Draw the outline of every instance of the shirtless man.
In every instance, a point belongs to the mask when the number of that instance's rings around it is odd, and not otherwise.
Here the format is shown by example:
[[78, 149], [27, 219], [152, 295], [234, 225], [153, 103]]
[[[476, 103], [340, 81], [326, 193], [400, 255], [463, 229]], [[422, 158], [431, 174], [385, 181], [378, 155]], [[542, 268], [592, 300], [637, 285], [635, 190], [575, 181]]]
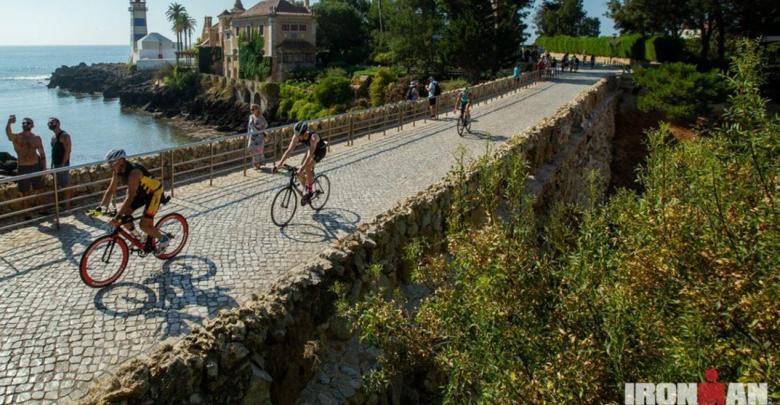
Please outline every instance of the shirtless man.
[[[14, 134], [12, 130], [12, 124], [16, 123], [16, 115], [11, 115], [8, 120], [6, 127], [6, 133], [9, 140], [11, 141], [18, 156], [18, 175], [30, 174], [43, 170], [46, 166], [46, 160], [45, 151], [40, 137], [31, 132], [34, 127], [33, 119], [28, 118], [24, 118], [22, 122], [22, 132]], [[37, 190], [43, 188], [43, 182], [41, 177], [33, 177], [35, 178], [20, 180], [18, 182], [18, 189], [24, 196], [28, 196], [32, 194]], [[24, 199], [22, 203], [22, 209], [25, 210], [29, 208], [31, 203], [30, 199]], [[41, 205], [43, 202], [42, 198], [38, 198], [37, 205]], [[25, 218], [30, 218], [29, 213]]]

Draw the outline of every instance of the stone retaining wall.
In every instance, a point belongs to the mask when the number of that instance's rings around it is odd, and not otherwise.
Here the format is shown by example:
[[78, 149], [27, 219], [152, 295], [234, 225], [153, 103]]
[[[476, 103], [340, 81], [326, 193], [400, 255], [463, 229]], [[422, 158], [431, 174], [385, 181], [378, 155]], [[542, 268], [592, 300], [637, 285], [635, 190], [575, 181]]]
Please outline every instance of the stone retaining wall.
[[[600, 65], [604, 65], [608, 66], [615, 65], [631, 65], [637, 61], [635, 61], [629, 58], [614, 57], [596, 56], [596, 63]], [[580, 62], [580, 68], [584, 68], [590, 64], [591, 54], [576, 54]], [[560, 62], [565, 54], [556, 52], [550, 52], [550, 55], [555, 58]], [[575, 54], [569, 54], [570, 57]]]
[[[292, 269], [266, 293], [252, 298], [237, 308], [223, 312], [176, 343], [158, 348], [148, 357], [130, 361], [110, 376], [96, 382], [82, 402], [89, 404], [118, 403], [202, 403], [287, 404], [299, 401], [309, 403], [345, 400], [344, 395], [328, 392], [337, 389], [323, 382], [322, 391], [316, 398], [300, 399], [301, 391], [311, 380], [317, 370], [319, 351], [324, 343], [349, 339], [344, 323], [335, 314], [334, 304], [335, 296], [329, 289], [336, 281], [347, 284], [352, 299], [365, 294], [368, 267], [372, 264], [381, 265], [380, 285], [392, 286], [408, 283], [399, 265], [402, 250], [408, 240], [420, 236], [440, 236], [444, 234], [455, 188], [464, 186], [453, 177], [448, 177], [358, 228], [356, 232], [334, 243], [314, 260]], [[581, 177], [591, 169], [598, 169], [608, 181], [618, 80], [612, 78], [603, 80], [552, 116], [498, 148], [493, 157], [493, 162], [503, 160], [514, 154], [525, 154], [532, 176], [527, 191], [537, 196], [537, 204], [542, 209], [557, 200], [577, 201], [588, 187]], [[359, 403], [365, 399], [353, 387], [359, 385], [359, 374], [365, 370], [350, 370], [350, 374], [354, 376], [351, 403]], [[475, 184], [478, 179], [474, 170], [470, 168], [465, 175], [466, 183]]]

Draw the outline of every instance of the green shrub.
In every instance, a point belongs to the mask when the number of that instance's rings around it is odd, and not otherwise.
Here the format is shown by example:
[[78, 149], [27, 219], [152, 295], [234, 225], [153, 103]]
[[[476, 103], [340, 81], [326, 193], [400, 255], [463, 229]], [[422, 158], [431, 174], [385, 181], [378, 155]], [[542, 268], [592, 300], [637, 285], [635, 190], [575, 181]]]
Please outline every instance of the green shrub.
[[716, 72], [702, 73], [698, 72], [695, 66], [682, 63], [663, 64], [659, 67], [640, 67], [635, 70], [634, 77], [636, 85], [647, 89], [646, 93], [640, 94], [637, 103], [641, 111], [657, 111], [663, 113], [668, 119], [686, 121], [690, 122], [698, 116], [709, 112], [712, 104], [724, 100], [726, 92], [725, 80]]
[[320, 80], [316, 85], [314, 89], [314, 95], [316, 100], [322, 105], [328, 107], [340, 104], [347, 104], [353, 100], [353, 93], [350, 81], [344, 76], [329, 76]]
[[198, 79], [198, 75], [194, 70], [183, 68], [179, 66], [174, 66], [168, 70], [166, 69], [164, 74], [163, 81], [166, 87], [178, 91], [192, 92], [197, 90], [199, 86]]
[[568, 36], [540, 37], [536, 39], [536, 44], [544, 47], [546, 51], [564, 53], [572, 53], [594, 55], [599, 56], [628, 58], [637, 60], [664, 61], [679, 61], [683, 56], [684, 43], [680, 40], [662, 37], [654, 37], [646, 39], [638, 35], [629, 35], [618, 37], [572, 37]]
[[469, 85], [469, 82], [464, 79], [460, 78], [458, 79], [449, 80], [441, 82], [442, 91], [445, 92], [463, 88]]
[[307, 81], [311, 82], [315, 81], [320, 72], [315, 67], [301, 66], [297, 66], [292, 68], [288, 74], [287, 79], [290, 81]]
[[[780, 121], [766, 113], [766, 102], [760, 98], [755, 45], [748, 45], [744, 55], [735, 59], [734, 95], [721, 127], [687, 142], [672, 142], [665, 126], [649, 135], [647, 163], [638, 176], [645, 189], [642, 195], [623, 190], [600, 204], [598, 176], [591, 174], [580, 180], [588, 186], [585, 201], [579, 205], [555, 205], [544, 223], [539, 221], [524, 194], [525, 160], [518, 154], [501, 163], [481, 161], [477, 168], [477, 182], [454, 188], [447, 238], [439, 244], [417, 239], [407, 246], [405, 257], [415, 282], [432, 291], [426, 299], [407, 302], [402, 292], [380, 287], [381, 266], [371, 264], [365, 275], [374, 291], [350, 308], [346, 300], [347, 288], [333, 289], [341, 298], [336, 306], [349, 317], [364, 342], [381, 348], [380, 368], [365, 377], [366, 386], [381, 389], [398, 376], [419, 377], [422, 370], [433, 369], [443, 376], [439, 381], [427, 380], [419, 385], [438, 387], [427, 403], [516, 403], [520, 397], [523, 402], [556, 404], [623, 403], [624, 382], [700, 382], [707, 367], [717, 368], [720, 381], [768, 382], [770, 399], [780, 399], [779, 387], [780, 307], [780, 212], [775, 195], [780, 172]], [[462, 176], [462, 166], [454, 174]]]
[[385, 103], [385, 98], [387, 93], [388, 87], [392, 85], [395, 80], [396, 76], [390, 69], [384, 68], [379, 68], [369, 88], [369, 94], [372, 106], [378, 106]]

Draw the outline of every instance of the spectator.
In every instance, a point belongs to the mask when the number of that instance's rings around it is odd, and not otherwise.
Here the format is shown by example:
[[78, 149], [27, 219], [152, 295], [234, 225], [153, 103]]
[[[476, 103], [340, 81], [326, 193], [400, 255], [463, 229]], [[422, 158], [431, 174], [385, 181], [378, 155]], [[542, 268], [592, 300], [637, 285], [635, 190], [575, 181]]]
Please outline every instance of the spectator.
[[513, 70], [513, 77], [516, 85], [519, 83], [521, 74], [522, 74], [519, 62], [518, 64], [516, 64]]
[[580, 61], [579, 60], [576, 54], [574, 54], [571, 63], [571, 67], [570, 71], [575, 72], [579, 71], [578, 70]]
[[262, 113], [260, 106], [256, 104], [251, 104], [250, 109], [251, 113], [249, 117], [247, 130], [249, 134], [249, 145], [253, 166], [256, 170], [260, 170], [264, 165], [264, 131], [268, 126], [268, 124]]
[[565, 53], [562, 59], [561, 67], [561, 71], [564, 73], [569, 64], [569, 54], [567, 53]]
[[431, 118], [435, 119], [437, 114], [437, 109], [436, 105], [438, 96], [441, 94], [441, 90], [440, 85], [432, 75], [429, 79], [429, 83], [426, 89], [428, 93], [429, 105], [430, 112]]
[[[48, 128], [53, 132], [53, 136], [51, 140], [52, 154], [52, 163], [51, 167], [54, 169], [66, 167], [70, 166], [70, 160], [72, 148], [71, 136], [65, 131], [61, 129], [61, 124], [58, 118], [52, 116], [48, 122]], [[56, 174], [57, 180], [57, 187], [60, 189], [69, 187], [69, 171], [63, 171]], [[72, 189], [66, 189], [63, 193], [66, 206], [66, 210], [71, 208]]]
[[[32, 119], [28, 118], [24, 118], [22, 122], [22, 133], [13, 133], [12, 126], [16, 121], [16, 115], [11, 115], [8, 120], [6, 127], [6, 133], [9, 140], [11, 141], [18, 156], [18, 166], [17, 175], [31, 174], [43, 170], [46, 166], [46, 158], [41, 138], [33, 133], [34, 123]], [[40, 190], [44, 185], [41, 177], [35, 177], [27, 179], [19, 180], [17, 184], [19, 190], [24, 197], [32, 195], [34, 191]], [[31, 199], [26, 198], [22, 200], [22, 209], [26, 210], [30, 208]], [[27, 212], [24, 219], [28, 220], [33, 217]], [[43, 199], [39, 197], [37, 200], [38, 205], [42, 205]], [[39, 212], [44, 215], [49, 215], [46, 210]]]
[[418, 100], [419, 96], [419, 91], [417, 87], [417, 81], [414, 80], [410, 82], [409, 88], [407, 91], [407, 100], [411, 101], [415, 101]]
[[596, 61], [595, 59], [595, 55], [591, 55], [591, 62], [590, 60], [591, 69], [595, 69], [595, 65]]

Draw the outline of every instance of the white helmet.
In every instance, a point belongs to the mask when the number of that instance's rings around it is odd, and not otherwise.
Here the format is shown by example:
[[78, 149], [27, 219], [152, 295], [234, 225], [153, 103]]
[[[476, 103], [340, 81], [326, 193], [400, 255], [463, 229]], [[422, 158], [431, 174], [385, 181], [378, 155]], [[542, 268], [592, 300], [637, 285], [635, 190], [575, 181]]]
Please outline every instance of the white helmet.
[[122, 149], [111, 149], [106, 155], [106, 160], [110, 162], [113, 162], [121, 158], [125, 158], [127, 156], [126, 152]]

